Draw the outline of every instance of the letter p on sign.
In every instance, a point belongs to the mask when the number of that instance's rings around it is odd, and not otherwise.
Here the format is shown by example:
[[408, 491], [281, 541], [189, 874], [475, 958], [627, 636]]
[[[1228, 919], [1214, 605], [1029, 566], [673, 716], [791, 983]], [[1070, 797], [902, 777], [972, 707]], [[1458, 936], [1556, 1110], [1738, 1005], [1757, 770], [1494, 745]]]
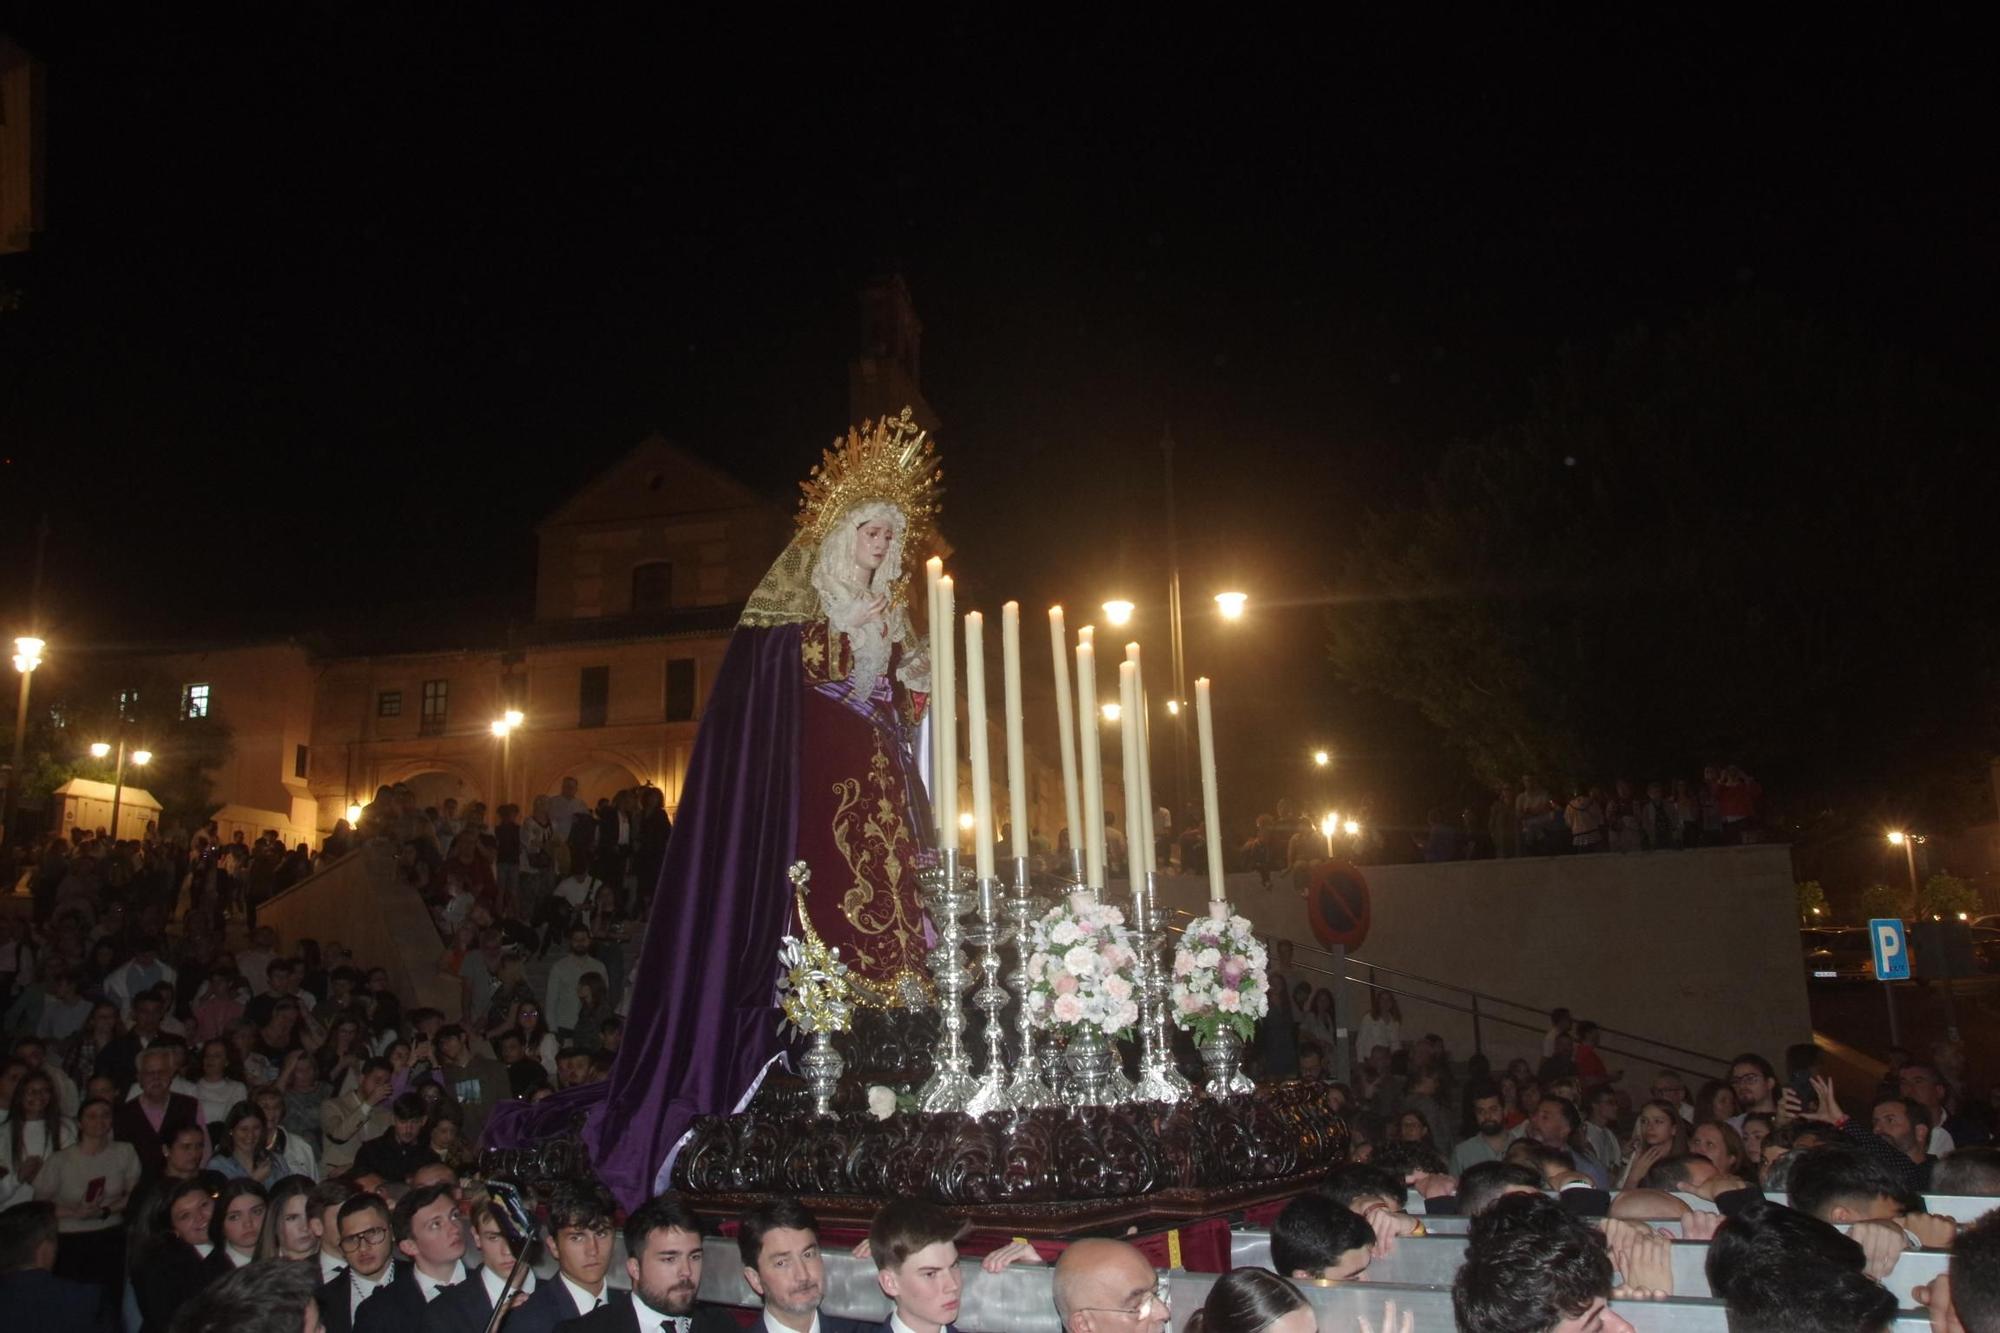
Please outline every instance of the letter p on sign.
[[1910, 961], [1904, 925], [1901, 920], [1890, 918], [1870, 919], [1869, 928], [1875, 974], [1879, 981], [1904, 980], [1910, 978]]

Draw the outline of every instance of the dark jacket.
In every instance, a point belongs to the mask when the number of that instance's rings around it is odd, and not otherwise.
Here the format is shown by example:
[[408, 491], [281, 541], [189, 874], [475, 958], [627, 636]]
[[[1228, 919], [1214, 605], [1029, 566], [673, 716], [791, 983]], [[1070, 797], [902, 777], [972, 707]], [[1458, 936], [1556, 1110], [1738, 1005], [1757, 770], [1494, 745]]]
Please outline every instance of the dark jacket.
[[204, 1260], [193, 1247], [170, 1233], [153, 1244], [133, 1273], [134, 1296], [142, 1317], [141, 1333], [165, 1333], [177, 1311], [206, 1285], [209, 1279]]
[[414, 1171], [439, 1159], [421, 1137], [408, 1144], [399, 1143], [393, 1126], [380, 1135], [364, 1142], [354, 1160], [353, 1171], [357, 1173], [371, 1171], [378, 1173], [387, 1181], [404, 1184]]
[[[493, 1310], [480, 1269], [468, 1269], [468, 1279], [441, 1293], [426, 1306], [421, 1323], [422, 1333], [484, 1333]], [[512, 1332], [511, 1320], [502, 1326]]]
[[[503, 1326], [506, 1333], [551, 1333], [560, 1324], [577, 1319], [582, 1312], [578, 1310], [560, 1276], [541, 1281], [525, 1303], [507, 1316]], [[606, 1292], [615, 1300], [617, 1292]]]
[[73, 1330], [107, 1333], [113, 1328], [112, 1311], [105, 1305], [102, 1288], [61, 1277], [42, 1269], [28, 1269], [0, 1275], [0, 1307], [11, 1327], [43, 1333]]
[[[634, 1298], [627, 1292], [613, 1292], [608, 1303], [584, 1316], [570, 1319], [556, 1326], [560, 1333], [642, 1333]], [[698, 1302], [691, 1313], [691, 1333], [741, 1333], [740, 1325], [720, 1307]], [[643, 1333], [658, 1333], [660, 1317], [648, 1311], [649, 1318]], [[506, 1333], [518, 1333], [510, 1327]]]
[[171, 1093], [159, 1130], [154, 1129], [138, 1098], [126, 1101], [114, 1108], [113, 1133], [117, 1140], [132, 1144], [139, 1159], [143, 1182], [150, 1184], [158, 1177], [164, 1166], [166, 1145], [184, 1128], [198, 1124], [199, 1105], [193, 1097]]
[[[381, 1288], [362, 1303], [355, 1317], [355, 1333], [422, 1333], [427, 1307], [436, 1301], [426, 1301], [413, 1268], [406, 1272], [400, 1271], [397, 1280]], [[438, 1295], [435, 1300], [440, 1302], [461, 1286], [481, 1286], [477, 1268], [468, 1266], [466, 1279]]]
[[[319, 1308], [322, 1327], [333, 1333], [354, 1333], [354, 1313], [351, 1300], [351, 1290], [348, 1273], [343, 1273], [316, 1288], [314, 1299]], [[394, 1276], [390, 1285], [406, 1281], [414, 1282], [409, 1263], [398, 1261], [393, 1264]]]

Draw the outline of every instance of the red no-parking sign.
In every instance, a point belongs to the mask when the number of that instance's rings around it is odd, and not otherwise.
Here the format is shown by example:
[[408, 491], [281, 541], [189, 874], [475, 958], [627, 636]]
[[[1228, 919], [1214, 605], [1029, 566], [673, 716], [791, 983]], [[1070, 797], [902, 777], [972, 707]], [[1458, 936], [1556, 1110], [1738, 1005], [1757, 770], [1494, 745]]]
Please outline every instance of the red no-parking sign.
[[1344, 862], [1322, 861], [1314, 864], [1308, 874], [1306, 898], [1308, 919], [1314, 935], [1324, 947], [1354, 950], [1366, 941], [1371, 922], [1371, 896], [1368, 884], [1357, 868]]

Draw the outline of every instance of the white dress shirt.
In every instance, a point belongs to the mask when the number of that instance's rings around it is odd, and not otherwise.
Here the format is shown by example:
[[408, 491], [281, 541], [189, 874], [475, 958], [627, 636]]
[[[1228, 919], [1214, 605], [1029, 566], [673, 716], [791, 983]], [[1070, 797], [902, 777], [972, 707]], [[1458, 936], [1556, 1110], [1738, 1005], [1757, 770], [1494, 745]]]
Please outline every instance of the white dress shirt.
[[579, 1314], [585, 1314], [607, 1303], [609, 1292], [608, 1282], [600, 1294], [594, 1296], [585, 1289], [570, 1280], [567, 1275], [559, 1272], [559, 1279], [568, 1292]]
[[330, 1281], [345, 1271], [348, 1266], [344, 1258], [321, 1249], [318, 1256], [322, 1283]]
[[[489, 1301], [489, 1306], [497, 1304], [507, 1280], [491, 1268], [481, 1267], [480, 1273]], [[519, 1290], [523, 1293], [532, 1293], [536, 1286], [536, 1275], [530, 1267], [526, 1272]]]
[[465, 1265], [462, 1261], [455, 1261], [453, 1271], [449, 1277], [442, 1282], [427, 1275], [416, 1269], [412, 1270], [417, 1282], [420, 1294], [426, 1303], [435, 1299], [442, 1285], [454, 1285], [464, 1281], [467, 1275]]
[[350, 1319], [357, 1312], [362, 1302], [393, 1280], [395, 1270], [393, 1261], [384, 1267], [379, 1277], [370, 1279], [349, 1268], [348, 1273], [350, 1297]]
[[[795, 1333], [795, 1331], [777, 1321], [774, 1315], [767, 1310], [762, 1317], [762, 1326], [767, 1333]], [[806, 1333], [820, 1333], [821, 1327], [819, 1316], [815, 1310], [812, 1322]]]

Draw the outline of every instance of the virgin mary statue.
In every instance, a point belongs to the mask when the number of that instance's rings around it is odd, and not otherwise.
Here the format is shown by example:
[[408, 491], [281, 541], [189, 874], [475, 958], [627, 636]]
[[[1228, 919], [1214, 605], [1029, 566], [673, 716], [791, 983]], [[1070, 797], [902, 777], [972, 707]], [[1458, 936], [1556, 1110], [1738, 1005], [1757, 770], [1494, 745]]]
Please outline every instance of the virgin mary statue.
[[775, 997], [780, 939], [793, 929], [794, 893], [786, 871], [798, 859], [810, 864], [812, 926], [849, 966], [858, 1002], [886, 1008], [931, 1002], [917, 874], [933, 857], [928, 801], [914, 754], [930, 686], [928, 652], [908, 619], [905, 551], [925, 551], [932, 542], [939, 478], [931, 446], [905, 409], [899, 419], [865, 423], [827, 450], [802, 489], [797, 532], [746, 604], [706, 703], [633, 985], [630, 1011], [611, 1077], [532, 1104], [504, 1103], [489, 1120], [488, 1145], [511, 1146], [563, 1131], [585, 1111], [584, 1140], [603, 1181], [630, 1208], [666, 1186], [674, 1151], [697, 1116], [739, 1111], [782, 1051]]

